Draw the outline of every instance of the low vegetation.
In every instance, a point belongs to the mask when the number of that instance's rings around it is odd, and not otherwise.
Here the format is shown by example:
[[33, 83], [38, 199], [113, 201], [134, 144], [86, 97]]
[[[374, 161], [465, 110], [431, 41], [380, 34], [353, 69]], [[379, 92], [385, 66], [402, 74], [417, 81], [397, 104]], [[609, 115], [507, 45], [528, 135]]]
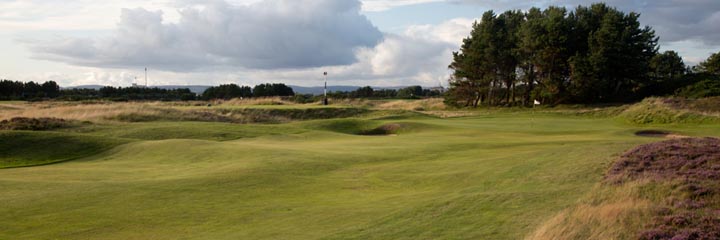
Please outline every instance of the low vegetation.
[[629, 122], [637, 124], [659, 124], [682, 123], [720, 122], [720, 117], [716, 114], [709, 113], [698, 108], [688, 108], [678, 107], [677, 102], [672, 100], [668, 100], [659, 98], [649, 98], [640, 103], [632, 105], [628, 108], [620, 113], [618, 117]]
[[36, 131], [41, 130], [48, 130], [72, 126], [73, 124], [63, 119], [55, 118], [31, 118], [15, 117], [15, 118], [0, 121], [0, 130], [32, 130]]
[[644, 179], [661, 182], [667, 182], [673, 187], [668, 197], [653, 206], [653, 219], [639, 234], [639, 239], [720, 239], [720, 218], [718, 214], [720, 207], [720, 145], [720, 139], [714, 138], [684, 138], [640, 146], [626, 153], [613, 166], [608, 173], [607, 181], [617, 184]]
[[531, 239], [715, 239], [720, 238], [720, 220], [716, 211], [720, 205], [717, 189], [720, 189], [720, 140], [716, 138], [682, 138], [642, 145], [628, 151], [612, 164], [603, 181], [595, 186], [593, 190], [576, 205], [565, 210], [549, 220], [527, 238]]

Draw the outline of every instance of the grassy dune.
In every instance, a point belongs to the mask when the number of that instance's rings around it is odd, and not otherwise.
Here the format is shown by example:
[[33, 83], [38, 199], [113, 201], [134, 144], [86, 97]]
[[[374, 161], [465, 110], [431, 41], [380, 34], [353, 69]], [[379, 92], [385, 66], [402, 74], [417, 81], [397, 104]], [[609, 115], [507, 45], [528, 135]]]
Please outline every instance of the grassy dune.
[[[305, 121], [273, 125], [200, 122], [152, 122], [132, 123], [112, 122], [46, 132], [3, 132], [3, 145], [23, 146], [44, 141], [43, 148], [29, 147], [3, 152], [2, 161], [17, 160], [32, 162], [76, 160], [57, 164], [0, 170], [0, 239], [515, 239], [552, 236], [550, 225], [566, 218], [557, 214], [573, 214], [587, 201], [603, 191], [620, 191], [598, 185], [610, 165], [620, 154], [636, 145], [662, 140], [635, 136], [634, 131], [650, 128], [665, 129], [689, 135], [720, 136], [720, 128], [713, 124], [633, 125], [611, 118], [579, 117], [551, 113], [502, 112], [446, 119], [410, 114]], [[362, 135], [385, 126], [394, 126], [389, 135]], [[646, 203], [614, 201], [640, 207]], [[614, 212], [604, 208], [591, 210], [599, 213]], [[642, 221], [640, 213], [633, 224]], [[88, 147], [90, 143], [106, 143]]]
[[4, 168], [28, 166], [41, 165], [55, 163], [77, 159], [104, 151], [121, 144], [127, 141], [119, 139], [62, 133], [44, 133], [25, 131], [0, 131], [0, 165], [0, 169]]

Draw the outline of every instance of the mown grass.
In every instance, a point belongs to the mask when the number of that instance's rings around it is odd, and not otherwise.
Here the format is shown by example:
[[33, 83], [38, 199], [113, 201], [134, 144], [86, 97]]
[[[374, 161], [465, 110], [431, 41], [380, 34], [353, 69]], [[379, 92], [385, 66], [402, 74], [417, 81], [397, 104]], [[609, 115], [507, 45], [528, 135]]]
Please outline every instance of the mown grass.
[[[105, 123], [53, 132], [9, 132], [4, 134], [26, 134], [28, 139], [14, 144], [24, 146], [26, 150], [8, 153], [5, 158], [43, 159], [29, 153], [39, 149], [30, 143], [55, 136], [61, 139], [85, 139], [89, 142], [113, 141], [120, 138], [127, 143], [100, 153], [85, 154], [79, 160], [44, 166], [0, 170], [0, 227], [0, 239], [518, 239], [530, 236], [558, 214], [577, 205], [579, 200], [594, 192], [607, 196], [597, 186], [611, 163], [624, 151], [636, 145], [661, 140], [634, 136], [640, 127], [605, 117], [576, 117], [563, 114], [509, 111], [446, 119], [410, 114], [323, 120], [272, 125], [189, 122]], [[690, 135], [720, 136], [717, 124], [645, 125]], [[361, 132], [392, 124], [410, 127], [394, 136], [365, 136]], [[54, 149], [64, 148], [63, 140], [54, 140], [48, 149], [46, 155], [59, 159]], [[1, 138], [14, 143], [16, 138]]]
[[255, 124], [251, 125], [214, 122], [199, 122], [192, 121], [188, 122], [148, 122], [126, 123], [111, 123], [87, 125], [80, 127], [60, 130], [66, 132], [82, 133], [88, 135], [130, 139], [137, 140], [156, 140], [179, 139], [191, 139], [217, 141], [225, 141], [263, 136], [297, 134], [309, 131], [308, 130], [286, 126]]
[[97, 137], [82, 135], [61, 133], [19, 131], [0, 131], [0, 168], [31, 166], [49, 164], [78, 159], [99, 153], [126, 142], [120, 139], [116, 139], [104, 137]]

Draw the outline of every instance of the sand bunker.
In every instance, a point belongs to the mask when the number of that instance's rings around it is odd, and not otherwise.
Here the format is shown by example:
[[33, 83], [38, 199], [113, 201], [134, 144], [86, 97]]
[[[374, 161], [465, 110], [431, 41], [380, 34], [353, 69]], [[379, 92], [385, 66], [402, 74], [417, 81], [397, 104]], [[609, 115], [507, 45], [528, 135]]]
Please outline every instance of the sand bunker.
[[688, 136], [678, 134], [667, 131], [659, 130], [643, 130], [635, 133], [636, 136], [646, 137], [665, 138], [675, 139], [682, 138], [688, 138]]

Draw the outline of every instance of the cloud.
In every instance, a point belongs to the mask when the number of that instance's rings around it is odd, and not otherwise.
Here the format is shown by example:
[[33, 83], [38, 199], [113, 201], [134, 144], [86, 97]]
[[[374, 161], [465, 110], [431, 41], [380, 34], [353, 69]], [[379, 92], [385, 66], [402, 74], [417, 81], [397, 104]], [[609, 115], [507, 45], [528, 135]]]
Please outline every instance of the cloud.
[[[409, 26], [402, 34], [388, 34], [383, 42], [371, 50], [360, 54], [370, 67], [373, 74], [380, 76], [390, 76], [394, 77], [405, 76], [414, 77], [432, 75], [443, 75], [438, 77], [444, 77], [447, 72], [447, 67], [452, 59], [452, 52], [458, 49], [462, 39], [469, 34], [473, 21], [469, 19], [454, 19], [435, 25], [417, 25]], [[430, 81], [427, 77], [418, 80]], [[431, 81], [438, 81], [434, 77]]]
[[224, 1], [183, 1], [179, 19], [176, 23], [163, 22], [163, 11], [151, 11], [140, 8], [122, 10], [121, 19], [112, 36], [101, 38], [64, 38], [48, 41], [31, 43], [31, 49], [39, 59], [65, 62], [73, 65], [112, 68], [135, 68], [147, 66], [170, 71], [186, 71], [223, 68], [240, 69], [273, 69], [306, 68], [352, 64], [357, 61], [355, 53], [360, 48], [375, 47], [384, 36], [366, 17], [360, 14], [361, 3], [356, 0], [267, 0], [247, 5], [233, 5]]
[[383, 11], [391, 9], [397, 7], [411, 5], [426, 3], [435, 2], [441, 2], [444, 0], [362, 0], [363, 6], [363, 11], [372, 12]]
[[[690, 40], [699, 41], [709, 46], [720, 46], [720, 1], [716, 0], [654, 0], [650, 1], [632, 0], [604, 0], [609, 5], [627, 12], [633, 11], [641, 14], [641, 22], [655, 29], [662, 42], [677, 42]], [[571, 9], [579, 5], [589, 5], [597, 1], [579, 0], [550, 0], [536, 1], [524, 0], [518, 1], [502, 0], [498, 1], [480, 0], [448, 0], [451, 2], [463, 4], [476, 4], [500, 11], [511, 9], [527, 9], [534, 6], [539, 7], [546, 7], [550, 5], [565, 6]]]

